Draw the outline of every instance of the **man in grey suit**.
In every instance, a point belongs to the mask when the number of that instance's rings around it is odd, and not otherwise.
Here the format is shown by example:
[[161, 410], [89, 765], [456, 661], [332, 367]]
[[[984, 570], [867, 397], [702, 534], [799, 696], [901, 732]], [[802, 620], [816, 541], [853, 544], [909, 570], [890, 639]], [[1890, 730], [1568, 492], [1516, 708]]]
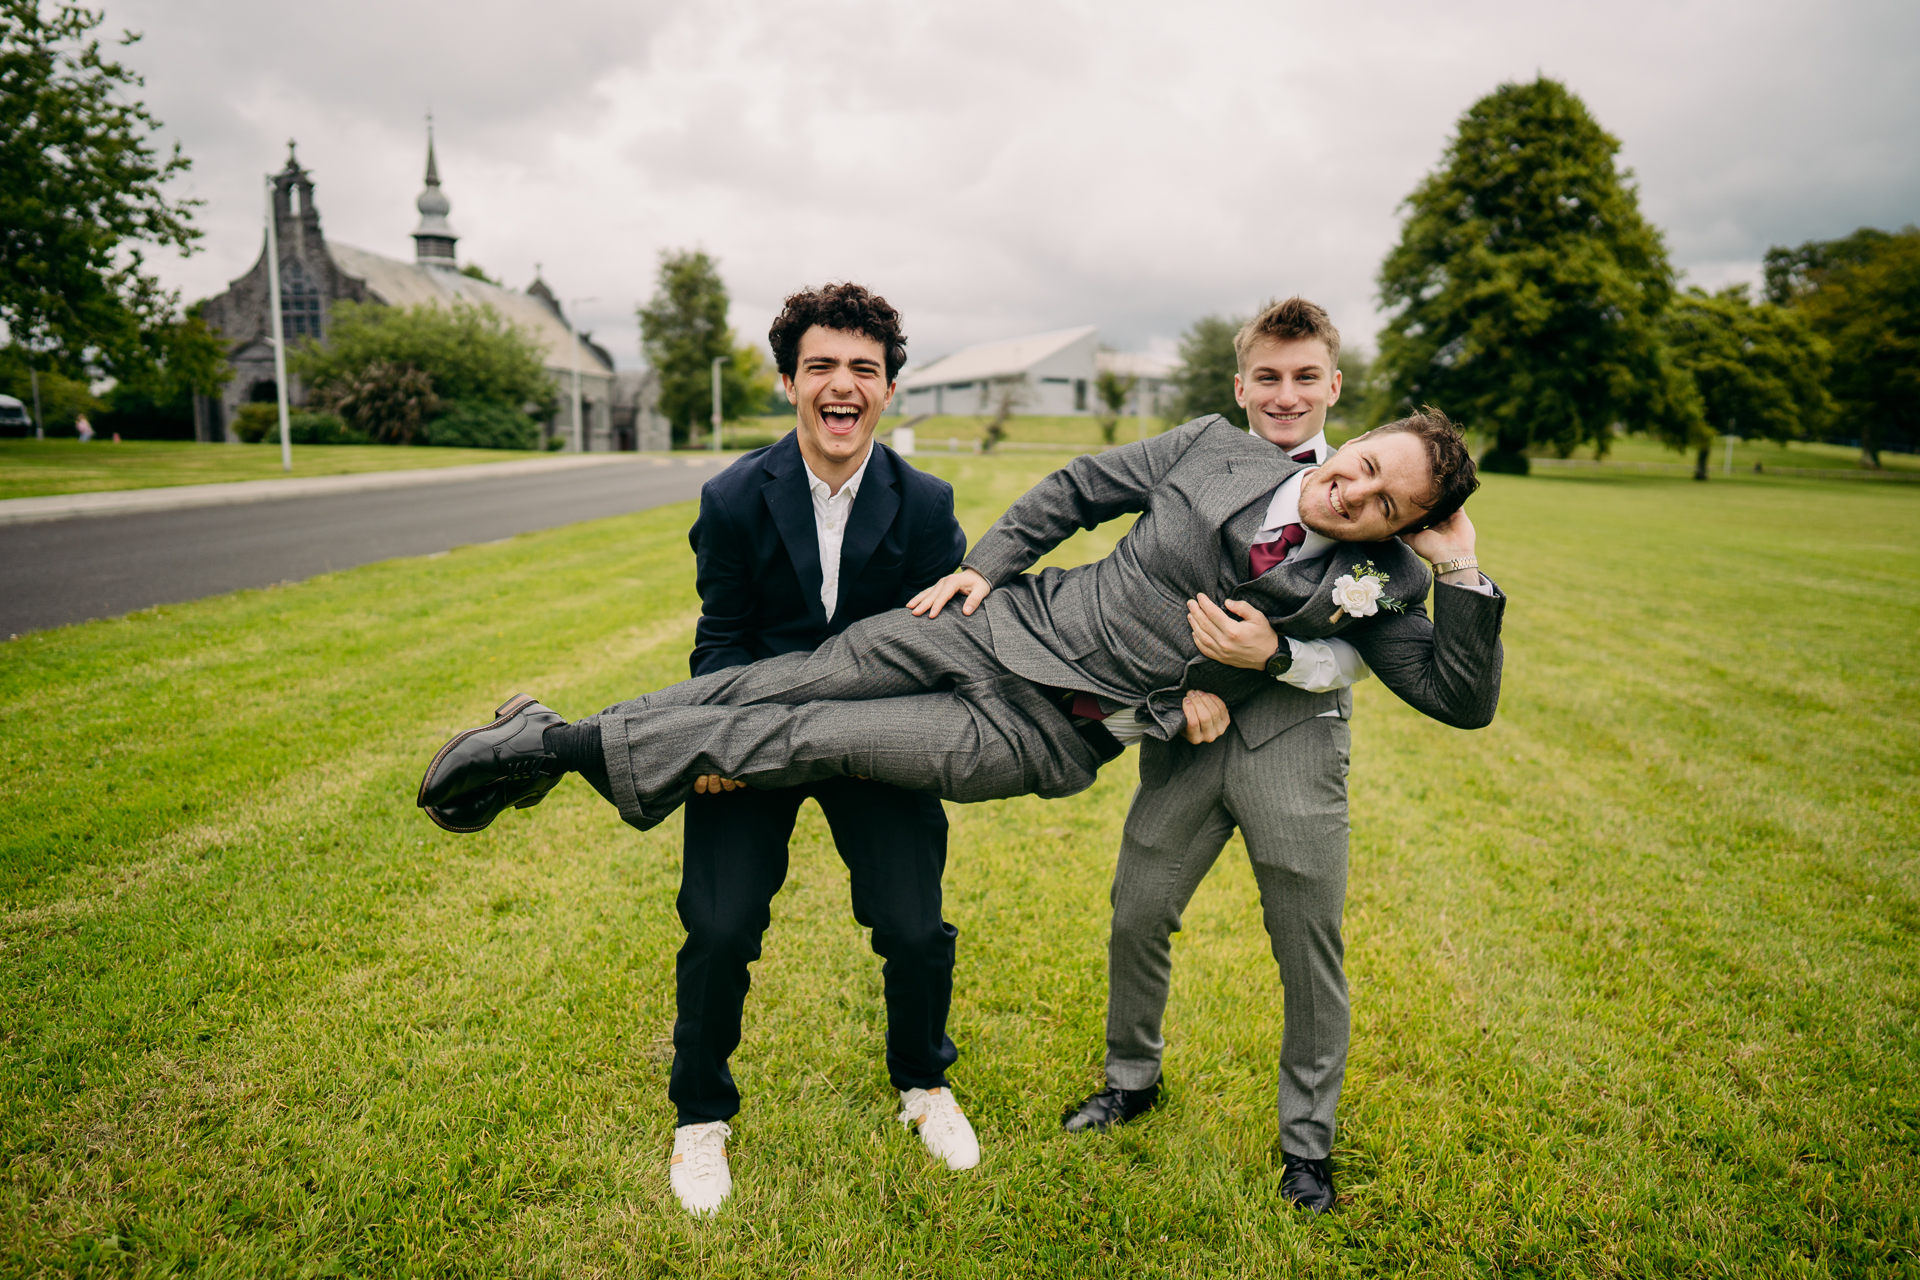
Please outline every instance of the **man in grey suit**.
[[[1501, 596], [1443, 591], [1430, 621], [1423, 606], [1431, 578], [1419, 557], [1437, 561], [1444, 575], [1472, 566], [1473, 528], [1460, 506], [1478, 484], [1457, 429], [1432, 411], [1388, 424], [1352, 442], [1314, 470], [1216, 417], [1198, 419], [1148, 441], [1076, 460], [1019, 499], [976, 546], [963, 567], [898, 610], [864, 619], [811, 654], [782, 655], [678, 684], [568, 726], [540, 704], [516, 698], [491, 725], [468, 731], [439, 752], [423, 779], [419, 800], [446, 829], [479, 830], [507, 807], [534, 805], [567, 769], [578, 770], [639, 829], [653, 827], [686, 799], [695, 777], [715, 774], [759, 787], [782, 787], [853, 774], [966, 802], [1029, 793], [1058, 797], [1081, 791], [1120, 749], [1118, 727], [1162, 742], [1183, 731], [1202, 692], [1234, 706], [1266, 686], [1285, 637], [1348, 639], [1387, 686], [1424, 713], [1463, 728], [1490, 723], [1499, 696]], [[1196, 653], [1193, 614], [1218, 595], [1266, 645], [1265, 664], [1238, 651], [1223, 662]], [[1022, 572], [1072, 533], [1132, 511], [1140, 516], [1109, 557], [1065, 571]], [[1259, 545], [1303, 536], [1302, 527], [1336, 544], [1323, 556], [1262, 566]], [[1297, 516], [1278, 535], [1263, 532], [1280, 509]], [[941, 609], [959, 591], [968, 596], [959, 612]]]
[[[1352, 701], [1346, 687], [1368, 674], [1357, 652], [1337, 638], [1317, 643], [1287, 638], [1292, 663], [1284, 674], [1234, 708], [1232, 730], [1206, 745], [1148, 740], [1141, 747], [1141, 781], [1127, 815], [1112, 890], [1105, 1089], [1081, 1103], [1062, 1120], [1068, 1132], [1100, 1131], [1138, 1117], [1159, 1101], [1164, 1042], [1160, 1031], [1171, 980], [1171, 934], [1180, 929], [1182, 913], [1237, 826], [1244, 834], [1286, 1000], [1278, 1082], [1278, 1107], [1286, 1199], [1319, 1213], [1335, 1201], [1329, 1157], [1348, 1044], [1349, 1021], [1341, 929], [1348, 856], [1347, 772]], [[1236, 397], [1249, 414], [1250, 432], [1301, 462], [1326, 457], [1325, 416], [1340, 395], [1339, 334], [1324, 309], [1297, 297], [1268, 307], [1236, 335]], [[1213, 608], [1196, 619], [1194, 638], [1202, 655], [1229, 662], [1245, 643], [1264, 658], [1268, 641], [1242, 620]], [[1303, 561], [1325, 546], [1276, 538], [1278, 558]]]

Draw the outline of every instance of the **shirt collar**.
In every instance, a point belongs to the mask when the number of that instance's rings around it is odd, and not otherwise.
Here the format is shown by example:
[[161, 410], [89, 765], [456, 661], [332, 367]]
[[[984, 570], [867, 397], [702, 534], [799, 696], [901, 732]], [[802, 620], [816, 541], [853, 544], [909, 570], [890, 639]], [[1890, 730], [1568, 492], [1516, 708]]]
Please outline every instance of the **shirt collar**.
[[[849, 502], [856, 498], [872, 457], [873, 446], [870, 440], [868, 450], [859, 467], [843, 485], [841, 491], [847, 494]], [[816, 475], [806, 461], [803, 453], [802, 458], [803, 467], [808, 477], [809, 490], [824, 499], [831, 498], [828, 483]]]
[[1304, 538], [1294, 558], [1297, 561], [1311, 560], [1325, 554], [1333, 548], [1336, 541], [1308, 527], [1300, 520], [1299, 503], [1304, 481], [1312, 468], [1304, 467], [1290, 476], [1279, 485], [1270, 503], [1263, 530], [1278, 529], [1290, 524], [1300, 524]]
[[[1290, 457], [1311, 448], [1316, 464], [1323, 463], [1332, 451], [1326, 439], [1324, 429], [1309, 440], [1295, 446], [1289, 447], [1274, 445]], [[1247, 434], [1265, 442], [1265, 437], [1259, 435], [1257, 431], [1250, 424]]]

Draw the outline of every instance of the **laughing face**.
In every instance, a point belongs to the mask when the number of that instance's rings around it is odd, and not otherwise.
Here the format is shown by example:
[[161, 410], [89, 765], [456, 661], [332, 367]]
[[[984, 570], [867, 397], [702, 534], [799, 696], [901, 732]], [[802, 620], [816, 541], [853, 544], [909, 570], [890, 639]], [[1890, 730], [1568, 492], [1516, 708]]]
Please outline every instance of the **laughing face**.
[[886, 379], [885, 355], [882, 343], [863, 334], [829, 329], [815, 324], [800, 338], [795, 376], [781, 378], [788, 400], [796, 405], [798, 441], [805, 460], [822, 479], [836, 483], [833, 473], [852, 474], [866, 455], [879, 418], [891, 401], [895, 386]]
[[1300, 520], [1315, 532], [1340, 541], [1384, 541], [1420, 518], [1435, 500], [1435, 485], [1426, 447], [1419, 437], [1405, 431], [1366, 437], [1349, 442], [1305, 478], [1300, 493]]
[[1253, 430], [1271, 443], [1288, 448], [1304, 443], [1324, 430], [1327, 411], [1338, 399], [1342, 380], [1325, 342], [1315, 338], [1258, 341], [1247, 353], [1244, 366], [1234, 379], [1235, 398], [1246, 411]]

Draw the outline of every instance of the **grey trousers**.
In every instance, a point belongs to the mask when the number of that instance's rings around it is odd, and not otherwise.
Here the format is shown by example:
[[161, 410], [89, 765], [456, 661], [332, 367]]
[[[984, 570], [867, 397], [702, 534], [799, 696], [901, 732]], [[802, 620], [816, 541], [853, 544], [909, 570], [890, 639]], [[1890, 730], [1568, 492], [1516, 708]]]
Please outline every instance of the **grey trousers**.
[[1171, 759], [1142, 760], [1143, 778], [1159, 778], [1158, 786], [1141, 785], [1130, 806], [1112, 890], [1106, 1073], [1109, 1086], [1141, 1090], [1159, 1080], [1164, 1043], [1161, 1031], [1171, 978], [1171, 934], [1181, 928], [1182, 913], [1237, 825], [1245, 838], [1261, 898], [1265, 926], [1284, 990], [1284, 1024], [1278, 1076], [1279, 1135], [1284, 1152], [1323, 1159], [1330, 1151], [1349, 1041], [1349, 1010], [1341, 930], [1348, 861], [1347, 780], [1350, 730], [1343, 720], [1313, 717], [1249, 751], [1235, 730], [1206, 745], [1146, 741], [1143, 753], [1170, 753]]
[[645, 831], [686, 801], [695, 777], [712, 773], [760, 788], [786, 788], [851, 774], [965, 803], [1024, 794], [1059, 798], [1090, 787], [1101, 761], [1045, 690], [1007, 671], [995, 657], [985, 611], [968, 618], [952, 605], [937, 618], [915, 618], [902, 608], [862, 620], [812, 653], [789, 654], [699, 677], [606, 709], [598, 720], [614, 799], [625, 821]]

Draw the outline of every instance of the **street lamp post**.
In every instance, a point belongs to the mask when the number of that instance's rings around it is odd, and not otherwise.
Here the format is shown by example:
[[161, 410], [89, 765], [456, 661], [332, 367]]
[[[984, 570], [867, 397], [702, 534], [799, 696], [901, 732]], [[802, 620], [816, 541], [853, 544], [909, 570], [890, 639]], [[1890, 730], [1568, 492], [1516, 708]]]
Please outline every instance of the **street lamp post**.
[[277, 239], [273, 176], [265, 176], [266, 207], [266, 231], [269, 277], [272, 343], [274, 353], [281, 451], [283, 471], [291, 472], [288, 398], [280, 278], [278, 267]]
[[[566, 323], [573, 341], [573, 375], [572, 396], [573, 418], [573, 451], [586, 452], [584, 431], [581, 380], [581, 349], [583, 345], [573, 321], [567, 318]], [[566, 299], [566, 307], [573, 308], [585, 303], [598, 301], [596, 297]]]
[[721, 365], [730, 362], [730, 356], [715, 357], [711, 363], [712, 417], [712, 450], [717, 453], [722, 450], [721, 436], [723, 419], [721, 393]]

